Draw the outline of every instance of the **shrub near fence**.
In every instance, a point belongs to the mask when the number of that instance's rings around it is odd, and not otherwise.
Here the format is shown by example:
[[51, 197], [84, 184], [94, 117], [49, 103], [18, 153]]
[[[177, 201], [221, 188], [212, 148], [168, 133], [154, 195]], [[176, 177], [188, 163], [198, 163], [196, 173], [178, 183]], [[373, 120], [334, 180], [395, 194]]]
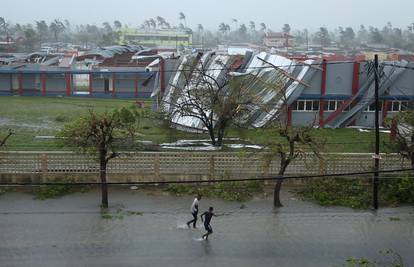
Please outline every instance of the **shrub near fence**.
[[[247, 178], [265, 175], [277, 175], [279, 167], [279, 161], [276, 157], [271, 163], [266, 165], [264, 153], [211, 152], [144, 152], [140, 153], [124, 153], [112, 160], [108, 166], [109, 181], [126, 181], [120, 177], [130, 177], [126, 180], [153, 181], [163, 181], [171, 179], [223, 179], [223, 177], [236, 178]], [[98, 163], [92, 158], [85, 155], [68, 152], [0, 152], [0, 173], [2, 178], [11, 175], [16, 177], [26, 175], [54, 176], [75, 174], [95, 179], [99, 171]], [[340, 173], [366, 171], [371, 171], [373, 166], [372, 154], [363, 153], [352, 153], [346, 154], [326, 153], [323, 162], [311, 154], [304, 159], [293, 161], [286, 171], [286, 175], [312, 175], [328, 173]], [[410, 163], [396, 154], [382, 154], [381, 170], [386, 170], [406, 168], [410, 168]]]

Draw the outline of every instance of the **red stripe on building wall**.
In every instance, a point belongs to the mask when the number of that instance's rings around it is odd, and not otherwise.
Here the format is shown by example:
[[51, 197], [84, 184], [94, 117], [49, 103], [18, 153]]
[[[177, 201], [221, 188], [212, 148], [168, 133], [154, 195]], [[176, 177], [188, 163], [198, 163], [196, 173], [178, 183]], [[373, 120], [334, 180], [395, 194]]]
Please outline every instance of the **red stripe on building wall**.
[[360, 71], [360, 62], [354, 62], [353, 74], [352, 89], [352, 96], [356, 95], [358, 93], [359, 89]]
[[44, 73], [42, 74], [41, 75], [41, 81], [42, 91], [42, 95], [45, 96], [46, 94], [46, 74]]
[[116, 85], [116, 76], [114, 73], [112, 76], [112, 97], [116, 97], [116, 87], [115, 89]]
[[165, 61], [161, 56], [160, 60], [160, 64], [159, 68], [160, 74], [160, 85], [161, 97], [164, 96], [165, 90]]
[[287, 124], [288, 122], [288, 126], [292, 126], [292, 109], [290, 106], [288, 109], [287, 120], [288, 118]]
[[[325, 96], [326, 92], [326, 86], [327, 68], [327, 62], [324, 58], [322, 65], [322, 69], [321, 88], [321, 97]], [[322, 99], [320, 100], [319, 115], [319, 125], [320, 127], [324, 127], [324, 102], [326, 102]]]
[[71, 95], [71, 74], [67, 73], [65, 74], [66, 86], [66, 95], [69, 96]]

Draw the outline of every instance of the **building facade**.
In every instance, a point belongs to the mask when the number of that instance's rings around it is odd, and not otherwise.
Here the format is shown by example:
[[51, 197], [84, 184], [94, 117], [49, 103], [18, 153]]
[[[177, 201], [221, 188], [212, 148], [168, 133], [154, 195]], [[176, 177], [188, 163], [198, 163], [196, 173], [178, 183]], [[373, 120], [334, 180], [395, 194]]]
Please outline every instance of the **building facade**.
[[141, 30], [129, 28], [124, 28], [120, 33], [120, 44], [133, 44], [149, 46], [169, 47], [190, 46], [193, 44], [193, 35], [191, 29], [175, 29], [155, 30], [151, 29], [145, 30]]

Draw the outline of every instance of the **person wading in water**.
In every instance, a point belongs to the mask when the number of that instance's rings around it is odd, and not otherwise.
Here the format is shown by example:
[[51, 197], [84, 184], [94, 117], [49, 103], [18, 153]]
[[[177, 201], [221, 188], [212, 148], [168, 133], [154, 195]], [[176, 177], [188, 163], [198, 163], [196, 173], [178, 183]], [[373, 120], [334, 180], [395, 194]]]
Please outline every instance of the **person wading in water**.
[[[203, 221], [204, 221], [204, 226], [207, 233], [202, 236], [202, 239], [204, 239], [208, 240], [208, 236], [213, 233], [213, 230], [210, 224], [211, 219], [213, 216], [217, 217], [217, 215], [213, 213], [213, 207], [210, 207], [208, 211], [205, 212], [200, 216], [202, 221]], [[204, 216], [204, 220], [203, 220], [203, 216]]]
[[187, 226], [190, 227], [191, 222], [193, 224], [193, 228], [196, 228], [196, 224], [199, 210], [199, 200], [201, 200], [201, 196], [199, 193], [194, 200], [191, 206], [191, 213], [193, 217], [193, 219], [187, 222]]

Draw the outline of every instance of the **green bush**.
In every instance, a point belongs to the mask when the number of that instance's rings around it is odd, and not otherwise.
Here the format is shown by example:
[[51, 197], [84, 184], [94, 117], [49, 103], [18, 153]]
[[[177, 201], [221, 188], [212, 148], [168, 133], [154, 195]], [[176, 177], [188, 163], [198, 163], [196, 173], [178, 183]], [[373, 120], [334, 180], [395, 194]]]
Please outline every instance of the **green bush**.
[[205, 197], [212, 197], [219, 198], [223, 199], [227, 201], [234, 201], [243, 202], [249, 200], [257, 193], [263, 192], [263, 183], [255, 181], [249, 182], [226, 182], [216, 183], [212, 185], [203, 185], [199, 186], [189, 185], [184, 185], [180, 184], [170, 185], [166, 188], [166, 191], [178, 196], [187, 195], [193, 195], [200, 194]]
[[66, 116], [62, 115], [59, 115], [55, 117], [55, 121], [58, 122], [65, 122], [69, 120]]
[[[315, 201], [319, 204], [325, 206], [344, 206], [356, 209], [366, 209], [371, 205], [372, 199], [372, 186], [368, 178], [355, 179], [337, 178], [327, 178], [323, 179], [317, 179], [308, 181], [303, 189], [297, 191], [296, 193], [303, 198], [307, 200]], [[379, 200], [381, 205], [389, 205], [414, 204], [414, 178], [408, 174], [405, 178], [384, 179], [380, 179], [379, 188]]]

